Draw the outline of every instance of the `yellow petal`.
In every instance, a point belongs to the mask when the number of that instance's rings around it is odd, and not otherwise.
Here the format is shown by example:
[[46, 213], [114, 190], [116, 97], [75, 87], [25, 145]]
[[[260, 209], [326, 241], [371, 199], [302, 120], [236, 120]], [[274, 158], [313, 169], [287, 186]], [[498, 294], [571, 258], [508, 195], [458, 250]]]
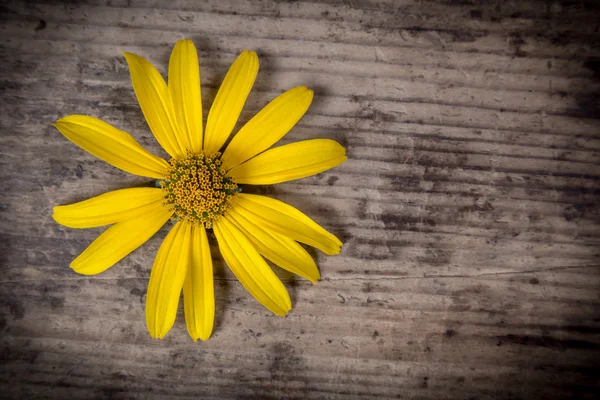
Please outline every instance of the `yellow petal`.
[[143, 215], [117, 223], [106, 230], [96, 239], [71, 263], [70, 267], [78, 273], [86, 275], [93, 275], [101, 273], [119, 261], [140, 246], [156, 233], [169, 219], [173, 213], [161, 204], [157, 204], [153, 209], [149, 209], [147, 213]]
[[189, 334], [195, 342], [197, 339], [208, 340], [212, 332], [215, 312], [215, 304], [212, 259], [205, 229], [203, 225], [197, 224], [192, 227], [191, 263], [188, 269], [183, 288], [184, 300], [184, 309], [187, 329]]
[[257, 56], [255, 52], [251, 52], [246, 50], [236, 59], [230, 68], [216, 96], [208, 115], [204, 140], [204, 150], [206, 154], [211, 154], [219, 150], [226, 141], [233, 129], [236, 123], [257, 76], [259, 64]]
[[180, 134], [174, 109], [169, 90], [164, 80], [159, 72], [154, 68], [150, 62], [141, 57], [131, 53], [123, 53], [129, 66], [134, 90], [143, 113], [151, 131], [165, 151], [172, 157], [182, 157], [186, 155], [185, 138]]
[[324, 229], [304, 214], [297, 209], [281, 201], [267, 197], [258, 195], [244, 194], [240, 193], [235, 195], [232, 200], [233, 204], [238, 206], [234, 210], [252, 223], [271, 230], [295, 240], [317, 248], [329, 255], [337, 254], [341, 251], [342, 242], [336, 237]]
[[224, 218], [220, 218], [213, 225], [214, 232], [218, 242], [221, 253], [225, 261], [243, 286], [263, 305], [277, 315], [285, 316], [291, 308], [291, 303], [288, 292], [282, 283], [273, 272], [248, 239], [230, 222]]
[[258, 252], [275, 264], [288, 271], [303, 277], [315, 283], [320, 278], [320, 274], [314, 261], [305, 249], [293, 240], [268, 229], [263, 228], [251, 222], [235, 211], [237, 206], [233, 206], [229, 210], [226, 218], [236, 226], [254, 245]]
[[129, 188], [109, 192], [71, 205], [57, 206], [53, 207], [53, 219], [60, 224], [72, 228], [89, 228], [103, 226], [130, 219], [146, 214], [164, 201], [164, 194], [161, 188]]
[[163, 338], [173, 326], [176, 316], [183, 285], [191, 259], [191, 237], [192, 225], [184, 221], [178, 221], [164, 240], [159, 249], [152, 268], [148, 288], [146, 300], [146, 321], [150, 334], [154, 338]]
[[177, 42], [171, 54], [169, 65], [168, 78], [168, 85], [182, 139], [184, 139], [187, 149], [194, 153], [200, 153], [202, 150], [202, 109], [200, 85], [200, 75], [198, 61], [198, 57], [196, 48], [191, 40], [182, 40]]
[[127, 172], [137, 175], [159, 179], [163, 179], [167, 171], [168, 165], [165, 160], [149, 153], [129, 134], [116, 128], [105, 122], [93, 117], [78, 115], [72, 115], [61, 118], [53, 124], [66, 138], [88, 152], [108, 163]]
[[223, 168], [227, 170], [240, 164], [267, 149], [273, 145], [292, 129], [308, 109], [312, 101], [313, 91], [303, 86], [299, 86], [282, 94], [272, 101], [239, 130], [227, 147], [222, 156]]
[[347, 159], [344, 147], [332, 140], [326, 139], [313, 139], [289, 144], [271, 149], [230, 170], [227, 174], [238, 183], [252, 184], [257, 185], [274, 184], [302, 178], [322, 172], [339, 165]]

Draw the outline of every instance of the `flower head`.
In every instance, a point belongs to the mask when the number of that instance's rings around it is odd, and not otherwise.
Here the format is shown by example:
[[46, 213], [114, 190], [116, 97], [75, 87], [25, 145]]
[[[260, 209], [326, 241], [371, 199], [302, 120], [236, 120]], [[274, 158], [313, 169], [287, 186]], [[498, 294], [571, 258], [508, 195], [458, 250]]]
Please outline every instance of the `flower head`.
[[172, 208], [176, 219], [180, 218], [192, 223], [201, 223], [207, 228], [211, 228], [214, 221], [225, 213], [231, 203], [231, 198], [238, 190], [238, 186], [226, 173], [221, 167], [220, 152], [209, 155], [203, 153], [191, 154], [183, 159], [171, 159], [169, 168], [164, 180], [159, 184], [163, 188], [167, 206]]
[[171, 158], [168, 162], [146, 151], [128, 134], [94, 117], [74, 115], [61, 118], [54, 125], [65, 137], [85, 150], [114, 166], [130, 173], [156, 179], [159, 187], [134, 188], [117, 190], [74, 204], [54, 207], [53, 217], [60, 224], [76, 229], [111, 225], [70, 264], [77, 273], [92, 275], [105, 271], [149, 239], [171, 218], [174, 223], [159, 249], [152, 268], [146, 299], [146, 322], [152, 337], [163, 338], [173, 326], [182, 290], [187, 329], [192, 338], [206, 340], [211, 336], [215, 311], [212, 262], [206, 230], [212, 229], [225, 262], [247, 290], [262, 304], [277, 315], [285, 316], [292, 306], [287, 290], [268, 265], [265, 258], [282, 268], [315, 282], [321, 277], [313, 259], [298, 242], [318, 248], [327, 254], [339, 254], [342, 242], [295, 208], [269, 197], [241, 193], [240, 184], [258, 185], [273, 184], [306, 177], [334, 167], [346, 160], [345, 149], [334, 141], [325, 139], [307, 140], [269, 149], [293, 127], [307, 110], [314, 92], [302, 86], [287, 91], [272, 101], [238, 131], [221, 153], [238, 119], [258, 72], [258, 59], [255, 52], [244, 51], [235, 61], [224, 79], [209, 113], [204, 131], [197, 50], [189, 39], [177, 43], [170, 57], [167, 85], [157, 70], [142, 57], [129, 53], [124, 54], [130, 69], [133, 87], [146, 120], [154, 136]]

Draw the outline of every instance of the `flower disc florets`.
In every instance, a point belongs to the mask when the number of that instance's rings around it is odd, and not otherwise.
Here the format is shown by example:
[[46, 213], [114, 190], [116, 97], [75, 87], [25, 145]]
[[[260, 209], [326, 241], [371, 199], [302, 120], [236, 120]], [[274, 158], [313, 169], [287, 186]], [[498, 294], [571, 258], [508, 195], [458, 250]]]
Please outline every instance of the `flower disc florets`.
[[210, 155], [200, 154], [191, 154], [185, 159], [172, 158], [169, 162], [170, 166], [164, 180], [160, 181], [160, 185], [165, 192], [165, 198], [167, 205], [173, 209], [175, 218], [181, 218], [193, 223], [199, 223], [204, 224], [206, 228], [211, 228], [213, 221], [223, 214], [230, 204], [231, 197], [239, 191], [237, 184], [227, 177], [221, 168], [220, 152]]

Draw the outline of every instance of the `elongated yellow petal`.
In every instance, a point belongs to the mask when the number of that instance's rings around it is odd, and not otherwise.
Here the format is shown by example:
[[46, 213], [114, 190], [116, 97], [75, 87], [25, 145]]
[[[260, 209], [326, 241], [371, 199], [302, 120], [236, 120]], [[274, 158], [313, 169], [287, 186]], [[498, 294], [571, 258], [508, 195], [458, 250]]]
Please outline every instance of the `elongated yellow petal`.
[[305, 249], [293, 240], [266, 228], [254, 224], [235, 211], [236, 205], [228, 211], [226, 218], [236, 226], [251, 241], [258, 251], [261, 254], [275, 264], [288, 271], [301, 276], [315, 283], [320, 278], [320, 274], [314, 261]]
[[156, 208], [157, 204], [161, 204], [164, 199], [164, 194], [162, 190], [158, 188], [129, 188], [109, 192], [71, 205], [57, 206], [53, 207], [53, 219], [58, 223], [65, 226], [73, 228], [89, 228], [103, 226], [130, 219], [146, 214]]
[[274, 184], [302, 178], [322, 172], [339, 165], [347, 159], [344, 147], [332, 140], [326, 139], [314, 139], [289, 144], [271, 149], [230, 170], [227, 174], [238, 183], [252, 184], [257, 185]]
[[86, 275], [93, 275], [101, 273], [122, 259], [145, 242], [157, 232], [169, 219], [173, 213], [161, 204], [157, 204], [145, 214], [117, 223], [106, 230], [96, 239], [71, 263], [70, 267], [78, 273]]
[[200, 84], [200, 75], [197, 52], [196, 48], [191, 40], [182, 40], [177, 42], [171, 54], [169, 65], [168, 78], [168, 85], [181, 134], [181, 138], [185, 143], [187, 149], [194, 153], [200, 153], [202, 150], [202, 108]]
[[139, 103], [146, 120], [152, 132], [160, 144], [171, 157], [183, 157], [186, 153], [186, 149], [184, 139], [180, 133], [175, 112], [168, 87], [161, 75], [152, 64], [140, 56], [130, 53], [123, 53], [129, 66], [133, 87]]
[[184, 300], [184, 309], [187, 329], [189, 334], [195, 342], [197, 339], [208, 340], [212, 332], [215, 312], [215, 306], [213, 272], [211, 253], [204, 225], [198, 224], [192, 227], [191, 263], [188, 269], [183, 288]]
[[291, 308], [291, 302], [287, 290], [260, 255], [246, 236], [225, 218], [220, 218], [213, 225], [215, 235], [222, 255], [229, 267], [244, 287], [263, 305], [277, 315], [285, 316]]
[[93, 117], [80, 115], [72, 115], [61, 118], [53, 124], [66, 138], [88, 152], [111, 165], [133, 174], [152, 178], [161, 179], [165, 176], [168, 166], [165, 160], [146, 151], [142, 146], [138, 144], [132, 136], [125, 132], [116, 128], [105, 122]]
[[272, 101], [239, 130], [227, 147], [222, 156], [223, 168], [227, 170], [240, 164], [267, 149], [273, 145], [292, 129], [308, 109], [312, 101], [313, 91], [303, 86], [299, 86], [285, 92]]
[[150, 334], [154, 338], [163, 338], [173, 326], [176, 316], [183, 285], [191, 259], [191, 237], [192, 225], [184, 221], [178, 221], [168, 234], [160, 247], [151, 271], [146, 300], [146, 321]]
[[337, 254], [341, 251], [342, 242], [336, 237], [324, 229], [304, 214], [297, 209], [281, 201], [267, 197], [258, 195], [244, 194], [240, 193], [235, 195], [232, 199], [232, 203], [237, 206], [235, 211], [251, 222], [264, 228], [267, 228], [295, 240], [317, 248], [329, 255]]
[[236, 123], [257, 76], [259, 64], [257, 56], [255, 52], [251, 52], [246, 50], [236, 59], [230, 68], [216, 96], [208, 115], [204, 140], [204, 152], [208, 154], [212, 154], [220, 149], [226, 141], [233, 129]]

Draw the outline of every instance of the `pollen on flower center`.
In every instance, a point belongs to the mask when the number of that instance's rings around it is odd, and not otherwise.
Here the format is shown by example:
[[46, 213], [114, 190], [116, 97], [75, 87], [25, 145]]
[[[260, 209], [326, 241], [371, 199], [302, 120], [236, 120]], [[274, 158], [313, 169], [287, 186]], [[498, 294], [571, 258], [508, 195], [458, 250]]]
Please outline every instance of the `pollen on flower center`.
[[206, 228], [211, 228], [213, 221], [223, 214], [230, 204], [231, 197], [239, 191], [238, 186], [232, 179], [226, 176], [221, 167], [220, 152], [209, 155], [203, 153], [191, 154], [186, 158], [182, 159], [172, 158], [169, 162], [169, 168], [164, 180], [160, 181], [160, 185], [165, 192], [165, 200], [167, 205], [173, 209], [175, 218], [181, 218], [193, 223], [199, 223], [204, 224]]

